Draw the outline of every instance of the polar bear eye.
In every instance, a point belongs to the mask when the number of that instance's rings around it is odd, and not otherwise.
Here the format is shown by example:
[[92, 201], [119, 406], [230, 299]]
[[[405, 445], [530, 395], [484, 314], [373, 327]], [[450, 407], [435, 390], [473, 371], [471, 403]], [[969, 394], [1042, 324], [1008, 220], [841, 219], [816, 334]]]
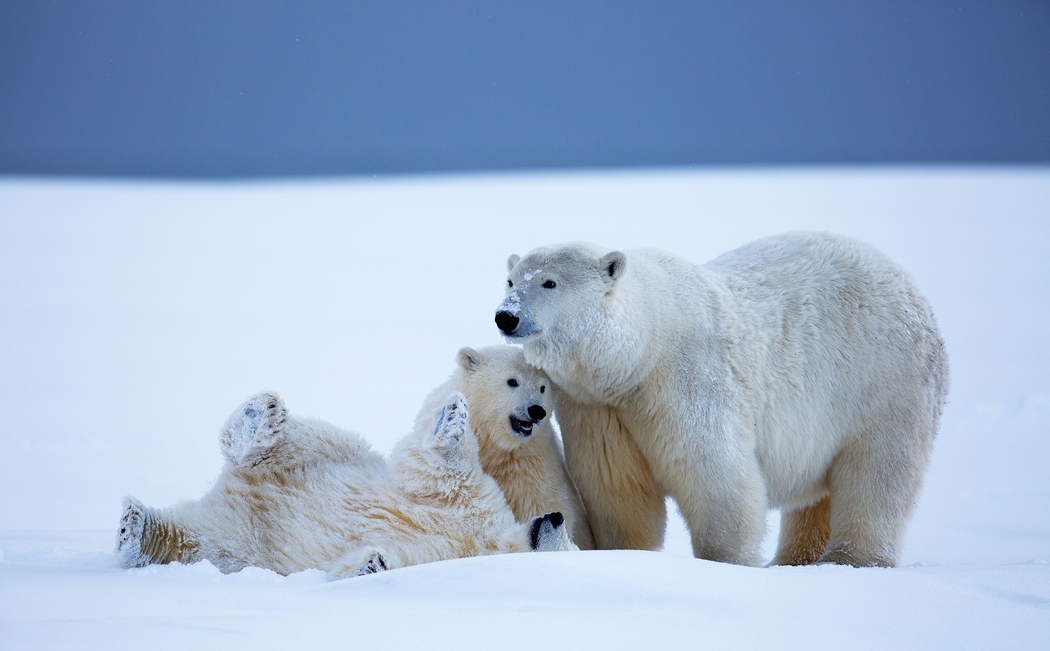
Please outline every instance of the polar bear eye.
[[541, 385], [541, 389], [540, 390], [541, 394], [545, 392], [545, 386]]
[[549, 289], [555, 288], [556, 287], [556, 283], [552, 280], [548, 280], [543, 283], [542, 287]]
[[512, 378], [507, 381], [507, 385], [511, 387], [518, 387], [519, 385], [518, 381]]
[[509, 287], [513, 287], [513, 282], [509, 279], [507, 280], [508, 286]]

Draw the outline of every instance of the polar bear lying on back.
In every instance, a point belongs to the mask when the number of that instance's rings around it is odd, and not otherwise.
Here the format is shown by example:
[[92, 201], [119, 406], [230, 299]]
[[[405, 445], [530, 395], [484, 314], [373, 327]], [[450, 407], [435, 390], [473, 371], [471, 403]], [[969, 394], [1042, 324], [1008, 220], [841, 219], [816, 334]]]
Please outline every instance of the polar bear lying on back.
[[199, 501], [164, 509], [150, 509], [128, 497], [118, 534], [117, 553], [124, 567], [134, 567], [154, 563], [209, 561], [225, 573], [251, 566], [267, 568], [285, 575], [310, 568], [326, 570], [333, 579], [445, 559], [497, 553], [572, 549], [561, 514], [553, 513], [519, 525], [497, 484], [480, 470], [477, 442], [469, 426], [467, 406], [461, 393], [451, 393], [440, 406], [433, 428], [415, 431], [400, 442], [387, 462], [360, 437], [319, 420], [291, 417], [275, 394], [260, 394], [232, 413], [219, 437], [226, 463], [216, 485]]
[[879, 252], [859, 242], [828, 234], [796, 233], [755, 241], [700, 267], [666, 252], [651, 250], [607, 251], [585, 243], [548, 247], [510, 258], [505, 299], [498, 309], [495, 322], [510, 342], [523, 344], [526, 360], [545, 371], [555, 384], [555, 412], [562, 430], [567, 465], [584, 501], [598, 548], [658, 548], [665, 534], [665, 495], [673, 496], [690, 529], [694, 554], [699, 558], [756, 565], [768, 507], [779, 507], [784, 512], [776, 563], [799, 564], [821, 561], [858, 565], [893, 566], [898, 560], [905, 528], [921, 486], [947, 391], [947, 356], [930, 307], [906, 273]]

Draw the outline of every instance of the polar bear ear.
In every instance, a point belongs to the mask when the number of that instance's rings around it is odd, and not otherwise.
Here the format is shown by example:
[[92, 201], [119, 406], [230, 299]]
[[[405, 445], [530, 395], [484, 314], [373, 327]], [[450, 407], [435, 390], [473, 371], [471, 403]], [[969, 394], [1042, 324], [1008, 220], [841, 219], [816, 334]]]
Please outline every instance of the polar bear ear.
[[481, 365], [481, 357], [475, 349], [468, 347], [462, 347], [457, 354], [457, 362], [464, 371], [471, 372], [476, 371]]
[[626, 256], [621, 252], [617, 251], [613, 251], [601, 257], [600, 264], [603, 279], [610, 283], [614, 282], [621, 276], [625, 269], [626, 265]]
[[511, 254], [508, 259], [507, 264], [507, 269], [509, 273], [514, 267], [520, 260], [520, 256], [516, 254]]

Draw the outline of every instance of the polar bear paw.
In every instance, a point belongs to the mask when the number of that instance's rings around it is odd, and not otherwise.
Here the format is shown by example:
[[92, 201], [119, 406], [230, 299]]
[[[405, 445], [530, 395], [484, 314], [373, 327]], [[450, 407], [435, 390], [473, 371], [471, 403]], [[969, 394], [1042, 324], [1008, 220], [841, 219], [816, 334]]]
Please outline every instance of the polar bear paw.
[[818, 563], [844, 565], [856, 567], [895, 567], [894, 554], [884, 550], [880, 553], [860, 550], [850, 543], [841, 543], [833, 546], [819, 559]]
[[461, 392], [452, 392], [447, 399], [443, 407], [434, 432], [435, 442], [440, 448], [452, 448], [457, 446], [469, 427], [468, 420], [468, 412], [466, 400]]
[[579, 549], [570, 539], [563, 515], [559, 512], [553, 512], [533, 519], [530, 526], [529, 533], [530, 538], [529, 542], [531, 551], [578, 551]]
[[362, 576], [370, 574], [375, 574], [389, 569], [386, 559], [380, 551], [374, 551], [355, 573], [355, 576]]
[[328, 573], [328, 579], [335, 580], [378, 573], [395, 568], [390, 558], [382, 549], [375, 547], [367, 547], [352, 551], [337, 561]]
[[249, 466], [259, 462], [269, 448], [273, 446], [283, 433], [283, 426], [287, 418], [287, 410], [283, 402], [276, 393], [265, 392], [253, 397], [232, 413], [220, 434], [220, 444], [224, 457], [234, 465]]
[[124, 509], [120, 520], [115, 552], [122, 566], [127, 568], [142, 567], [150, 563], [150, 559], [143, 553], [142, 544], [144, 534], [148, 520], [148, 509], [132, 497], [125, 497], [124, 502]]

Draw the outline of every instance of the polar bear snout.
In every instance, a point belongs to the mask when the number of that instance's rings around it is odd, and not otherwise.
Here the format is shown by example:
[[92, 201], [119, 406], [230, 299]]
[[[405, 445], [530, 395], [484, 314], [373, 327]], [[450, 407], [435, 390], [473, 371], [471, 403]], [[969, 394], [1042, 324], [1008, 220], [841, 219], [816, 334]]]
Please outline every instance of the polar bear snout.
[[533, 404], [527, 408], [528, 417], [524, 419], [513, 415], [510, 416], [510, 422], [512, 430], [520, 437], [529, 437], [533, 432], [533, 426], [541, 422], [546, 415], [546, 411], [541, 405]]
[[495, 322], [498, 328], [506, 335], [511, 336], [519, 323], [519, 318], [507, 311], [498, 311], [495, 316]]
[[529, 407], [527, 411], [529, 415], [533, 420], [533, 421], [538, 423], [540, 421], [546, 416], [546, 412], [542, 405], [534, 404]]

